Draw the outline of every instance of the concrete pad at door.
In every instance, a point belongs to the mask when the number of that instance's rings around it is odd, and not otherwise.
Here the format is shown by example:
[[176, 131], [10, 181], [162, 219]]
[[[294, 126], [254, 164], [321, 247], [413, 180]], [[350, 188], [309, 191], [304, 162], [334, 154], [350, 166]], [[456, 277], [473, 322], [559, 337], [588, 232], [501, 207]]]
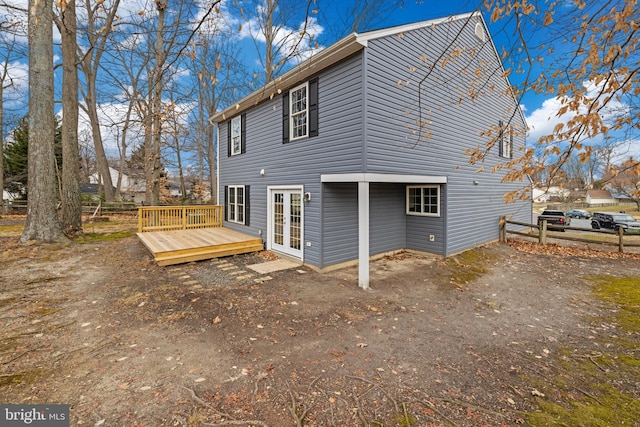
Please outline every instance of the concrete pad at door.
[[300, 266], [301, 262], [294, 261], [286, 259], [277, 259], [279, 260], [272, 261], [256, 264], [245, 266], [248, 268], [260, 274], [265, 274], [277, 271], [284, 270], [292, 268], [296, 268]]

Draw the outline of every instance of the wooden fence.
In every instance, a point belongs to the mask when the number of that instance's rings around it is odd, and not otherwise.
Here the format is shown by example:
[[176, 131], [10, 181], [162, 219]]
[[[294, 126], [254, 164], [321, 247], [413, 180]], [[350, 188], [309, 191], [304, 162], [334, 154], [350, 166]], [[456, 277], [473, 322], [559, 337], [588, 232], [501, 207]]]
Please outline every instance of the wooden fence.
[[202, 228], [222, 227], [222, 207], [215, 205], [199, 205], [197, 206], [150, 206], [138, 208], [138, 232], [174, 230]]
[[[631, 235], [625, 234], [623, 229], [619, 227], [618, 231], [601, 229], [590, 229], [567, 226], [559, 226], [555, 225], [549, 230], [546, 219], [539, 225], [507, 220], [504, 216], [499, 221], [500, 227], [499, 238], [501, 242], [506, 242], [507, 238], [507, 234], [512, 234], [535, 238], [537, 236], [539, 243], [545, 245], [549, 237], [556, 239], [589, 243], [612, 245], [618, 245], [618, 252], [624, 252], [626, 247], [640, 247], [640, 235]], [[519, 230], [508, 229], [508, 224], [519, 226]], [[561, 232], [568, 230], [578, 231], [581, 233], [573, 233], [569, 234]], [[549, 235], [548, 231], [553, 231], [553, 235]]]
[[[132, 202], [88, 202], [84, 201], [81, 206], [83, 215], [91, 215], [98, 216], [116, 214], [129, 214], [133, 216], [137, 213], [138, 206]], [[12, 201], [4, 201], [2, 209], [2, 214], [26, 214], [28, 204], [27, 200], [14, 200]], [[57, 208], [61, 208], [59, 204]]]

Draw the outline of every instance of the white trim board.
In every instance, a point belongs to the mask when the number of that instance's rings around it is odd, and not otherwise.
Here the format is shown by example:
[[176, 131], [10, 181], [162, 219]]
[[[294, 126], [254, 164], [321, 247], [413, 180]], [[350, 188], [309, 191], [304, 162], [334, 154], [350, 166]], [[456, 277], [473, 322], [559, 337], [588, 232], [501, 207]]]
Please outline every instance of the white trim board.
[[373, 173], [347, 173], [345, 174], [325, 174], [321, 175], [321, 183], [342, 182], [369, 182], [392, 183], [431, 184], [447, 184], [447, 176], [412, 175], [395, 174]]

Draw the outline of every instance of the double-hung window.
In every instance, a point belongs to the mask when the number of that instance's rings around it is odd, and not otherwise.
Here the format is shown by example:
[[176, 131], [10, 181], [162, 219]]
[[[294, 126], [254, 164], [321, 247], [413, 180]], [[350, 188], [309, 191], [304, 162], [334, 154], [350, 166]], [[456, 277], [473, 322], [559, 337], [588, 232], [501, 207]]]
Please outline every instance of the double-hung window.
[[241, 224], [245, 224], [245, 186], [228, 186], [227, 193], [227, 221], [234, 222]]
[[436, 185], [422, 185], [420, 186], [407, 186], [406, 195], [406, 213], [409, 215], [436, 216], [440, 216], [440, 186]]
[[227, 121], [227, 156], [233, 156], [246, 153], [246, 115], [244, 113]]
[[282, 130], [282, 139], [283, 143], [310, 138], [318, 136], [318, 76], [283, 93], [282, 100], [282, 111], [283, 115]]
[[241, 116], [237, 116], [231, 120], [231, 155], [236, 155], [241, 153], [241, 129], [242, 131], [241, 122]]
[[290, 91], [290, 119], [291, 131], [290, 129], [291, 140], [302, 138], [308, 136], [308, 83], [304, 83]]

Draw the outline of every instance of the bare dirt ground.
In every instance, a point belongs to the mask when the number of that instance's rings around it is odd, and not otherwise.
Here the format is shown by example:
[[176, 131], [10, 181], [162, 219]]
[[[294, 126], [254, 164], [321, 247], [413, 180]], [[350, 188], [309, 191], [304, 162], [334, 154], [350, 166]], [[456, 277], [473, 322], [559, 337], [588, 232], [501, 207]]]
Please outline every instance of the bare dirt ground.
[[[591, 292], [593, 276], [640, 278], [640, 256], [593, 256], [593, 251], [547, 249], [541, 254], [532, 244], [495, 244], [449, 259], [402, 253], [372, 263], [372, 292], [358, 289], [356, 267], [321, 274], [303, 267], [263, 275], [247, 270], [246, 265], [271, 260], [275, 255], [265, 252], [169, 267], [157, 267], [136, 236], [70, 245], [20, 245], [18, 229], [8, 226], [0, 235], [0, 403], [70, 403], [71, 425], [100, 426], [489, 426], [533, 424], [531, 414], [541, 413], [543, 401], [561, 405], [572, 398], [607, 404], [599, 390], [584, 385], [566, 386], [564, 393], [553, 393], [561, 363], [580, 358], [591, 361], [594, 372], [613, 368], [598, 357], [615, 346], [616, 325], [603, 321], [619, 308], [594, 299]], [[615, 377], [620, 389], [639, 399], [638, 373]], [[637, 357], [640, 338], [636, 332], [630, 355]]]

